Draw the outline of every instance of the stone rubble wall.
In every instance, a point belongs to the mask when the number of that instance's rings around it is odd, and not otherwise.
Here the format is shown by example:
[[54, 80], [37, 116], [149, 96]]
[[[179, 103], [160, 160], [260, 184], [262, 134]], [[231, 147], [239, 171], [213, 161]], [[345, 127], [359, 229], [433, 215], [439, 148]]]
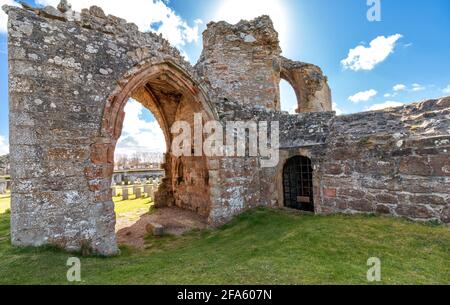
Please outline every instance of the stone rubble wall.
[[243, 104], [252, 105], [261, 105], [270, 109], [277, 109], [279, 105], [279, 83], [278, 58], [281, 53], [278, 38], [278, 34], [274, 29], [271, 19], [267, 16], [263, 16], [251, 21], [242, 21], [234, 26], [225, 22], [209, 23], [203, 35], [203, 52], [196, 67], [198, 72], [214, 89], [221, 90], [225, 96], [231, 97]]
[[[113, 111], [123, 111], [112, 104], [110, 97], [120, 91], [143, 67], [169, 63], [192, 79], [192, 84], [198, 81], [197, 92], [210, 92], [192, 68], [167, 41], [152, 33], [140, 33], [136, 26], [113, 16], [106, 16], [100, 8], [96, 7], [77, 13], [69, 10], [64, 13], [50, 7], [42, 9], [3, 6], [9, 17], [8, 29], [9, 35], [9, 75], [11, 176], [13, 182], [11, 230], [13, 244], [21, 246], [38, 246], [50, 244], [69, 250], [89, 248], [94, 252], [106, 255], [116, 254], [118, 250], [115, 237], [115, 216], [110, 187], [113, 170], [113, 157], [117, 134], [111, 134], [102, 127], [106, 109], [113, 107]], [[125, 113], [119, 113], [117, 126], [121, 126]]]
[[276, 121], [280, 123], [280, 164], [274, 168], [261, 168], [259, 158], [241, 158], [220, 160], [220, 180], [223, 186], [217, 197], [220, 199], [219, 209], [212, 210], [217, 219], [225, 221], [244, 210], [257, 206], [284, 207], [282, 177], [284, 163], [291, 157], [301, 155], [309, 157], [312, 161], [314, 168], [314, 192], [316, 214], [346, 213], [370, 213], [387, 214], [419, 221], [434, 221], [450, 224], [450, 97], [438, 100], [431, 100], [403, 107], [336, 117], [333, 113], [327, 112], [293, 115], [269, 110], [259, 107], [243, 106], [231, 100], [222, 100], [217, 107], [221, 119], [224, 123], [228, 121]]
[[260, 106], [273, 110], [280, 110], [280, 78], [287, 80], [291, 85], [296, 93], [298, 101], [297, 113], [311, 112], [332, 111], [331, 91], [321, 69], [314, 65], [290, 60], [281, 56], [281, 49], [279, 45], [278, 35], [269, 16], [262, 16], [250, 21], [242, 21], [235, 25], [224, 22], [210, 22], [203, 34], [203, 52], [195, 68], [205, 81], [224, 96], [236, 100], [239, 104], [247, 106]]
[[327, 142], [327, 149], [322, 168], [322, 199], [320, 211], [325, 214], [338, 212], [353, 213], [373, 213], [388, 214], [421, 221], [436, 221], [450, 224], [450, 98], [443, 98], [383, 111], [371, 112], [338, 117], [334, 121]]
[[[304, 113], [295, 115], [266, 109], [261, 106], [242, 105], [230, 98], [220, 100], [216, 106], [222, 123], [225, 127], [227, 122], [241, 121], [268, 122], [278, 122], [280, 131], [280, 161], [278, 166], [263, 168], [259, 157], [231, 158], [222, 158], [217, 160], [219, 188], [211, 190], [214, 199], [210, 218], [217, 224], [225, 223], [234, 216], [254, 207], [262, 206], [276, 208], [280, 208], [284, 205], [282, 195], [282, 183], [281, 178], [284, 164], [288, 158], [303, 153], [308, 154], [315, 164], [321, 164], [323, 160], [327, 138], [335, 116], [334, 112]], [[321, 181], [318, 176], [316, 181]]]

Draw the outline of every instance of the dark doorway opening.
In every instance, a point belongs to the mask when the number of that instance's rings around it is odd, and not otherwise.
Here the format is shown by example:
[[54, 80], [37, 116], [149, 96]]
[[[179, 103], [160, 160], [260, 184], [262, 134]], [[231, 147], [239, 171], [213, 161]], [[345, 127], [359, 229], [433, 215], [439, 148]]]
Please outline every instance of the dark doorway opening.
[[283, 173], [284, 203], [285, 207], [311, 212], [314, 212], [313, 176], [312, 162], [309, 158], [301, 156], [297, 156], [288, 160], [284, 167]]

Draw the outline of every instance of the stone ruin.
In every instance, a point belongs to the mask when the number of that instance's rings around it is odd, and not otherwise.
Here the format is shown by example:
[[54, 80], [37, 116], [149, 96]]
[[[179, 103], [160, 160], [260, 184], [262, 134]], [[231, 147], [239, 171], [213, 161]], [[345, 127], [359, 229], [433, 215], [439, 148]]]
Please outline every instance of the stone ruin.
[[[3, 6], [8, 15], [10, 138], [12, 189], [11, 224], [12, 243], [16, 246], [32, 246], [53, 245], [73, 252], [86, 247], [98, 254], [111, 255], [118, 253], [115, 231], [115, 216], [111, 190], [115, 146], [121, 134], [125, 104], [131, 96], [154, 114], [164, 132], [169, 152], [173, 138], [170, 128], [174, 122], [181, 120], [193, 123], [194, 113], [202, 113], [204, 121], [278, 121], [280, 125], [280, 162], [275, 168], [262, 168], [258, 157], [233, 158], [189, 157], [176, 158], [168, 153], [164, 167], [166, 175], [156, 195], [157, 206], [176, 206], [194, 211], [207, 218], [211, 226], [221, 225], [247, 209], [260, 206], [273, 208], [294, 207], [324, 215], [335, 213], [377, 213], [405, 217], [415, 220], [450, 223], [450, 98], [432, 100], [393, 109], [337, 117], [332, 111], [331, 93], [326, 78], [318, 66], [282, 58], [277, 34], [269, 17], [265, 16], [231, 25], [225, 22], [209, 23], [203, 35], [204, 50], [197, 64], [193, 67], [164, 39], [156, 34], [139, 32], [137, 26], [120, 18], [105, 14], [101, 8], [95, 6], [77, 13], [63, 0], [57, 8], [44, 8]], [[298, 99], [297, 116], [280, 111], [280, 79], [286, 79], [293, 87]]]

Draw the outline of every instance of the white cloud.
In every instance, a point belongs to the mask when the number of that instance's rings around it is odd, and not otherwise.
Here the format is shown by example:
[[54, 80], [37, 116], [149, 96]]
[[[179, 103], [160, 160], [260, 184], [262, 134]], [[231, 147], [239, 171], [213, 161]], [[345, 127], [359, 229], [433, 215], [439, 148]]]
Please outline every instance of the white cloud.
[[349, 97], [348, 99], [352, 102], [354, 103], [365, 102], [369, 101], [371, 98], [375, 97], [378, 93], [376, 90], [372, 89], [369, 90], [360, 92], [359, 92], [354, 95]]
[[350, 50], [347, 58], [341, 61], [341, 63], [346, 69], [350, 69], [355, 71], [364, 70], [372, 70], [378, 64], [384, 61], [393, 52], [397, 41], [403, 36], [399, 34], [397, 34], [387, 37], [383, 36], [379, 36], [370, 42], [370, 46], [366, 47], [362, 45], [360, 45], [355, 48]]
[[[124, 3], [123, 1], [101, 0], [70, 0], [73, 10], [80, 11], [84, 8], [88, 8], [94, 4], [103, 8], [106, 14], [111, 14], [125, 19], [129, 22], [133, 22], [138, 26], [141, 31], [147, 31], [152, 30], [152, 24], [159, 24], [155, 32], [160, 33], [172, 44], [180, 48], [188, 43], [197, 42], [199, 39], [199, 26], [201, 23], [199, 19], [195, 20], [193, 26], [191, 26], [171, 9], [166, 3], [168, 1], [156, 0], [128, 0]], [[57, 6], [60, 0], [36, 0], [36, 4]]]
[[18, 6], [20, 5], [16, 2], [12, 0], [0, 0], [0, 29], [0, 33], [6, 33], [7, 31], [7, 23], [8, 17], [7, 15], [1, 8], [3, 5]]
[[388, 93], [384, 94], [384, 97], [387, 98], [395, 97], [399, 94], [395, 92], [396, 93]]
[[9, 153], [9, 146], [7, 138], [1, 135], [0, 136], [0, 156], [5, 155]]
[[402, 91], [406, 90], [407, 86], [406, 88], [406, 85], [402, 84], [398, 84], [394, 86], [393, 89], [394, 91], [399, 92], [397, 91]]
[[412, 91], [419, 92], [417, 91], [422, 91], [426, 89], [426, 87], [416, 83], [414, 84], [412, 84]]
[[143, 118], [145, 108], [138, 102], [134, 100], [130, 100], [125, 107], [126, 114], [123, 127], [122, 134], [116, 149], [116, 155], [131, 155], [137, 152], [142, 153], [162, 153], [166, 152], [166, 144], [164, 135], [159, 125], [156, 121], [151, 122]]
[[447, 86], [447, 87], [443, 89], [443, 93], [448, 94], [450, 93], [450, 85]]
[[381, 104], [377, 104], [370, 107], [366, 108], [366, 110], [371, 111], [384, 110], [382, 109], [397, 107], [403, 106], [404, 104], [400, 102], [391, 101], [387, 101], [387, 102]]
[[283, 3], [283, 0], [226, 0], [224, 1], [220, 1], [215, 10], [212, 16], [212, 21], [219, 21], [223, 20], [233, 24], [237, 23], [241, 20], [250, 20], [263, 15], [268, 15], [270, 16], [279, 35], [280, 44], [285, 52], [289, 46], [289, 35], [292, 30], [292, 27], [290, 27], [288, 18], [289, 13], [286, 9], [287, 5]]
[[337, 113], [335, 114], [339, 116], [345, 113], [339, 108], [339, 107], [337, 103], [333, 103], [333, 111], [334, 111]]

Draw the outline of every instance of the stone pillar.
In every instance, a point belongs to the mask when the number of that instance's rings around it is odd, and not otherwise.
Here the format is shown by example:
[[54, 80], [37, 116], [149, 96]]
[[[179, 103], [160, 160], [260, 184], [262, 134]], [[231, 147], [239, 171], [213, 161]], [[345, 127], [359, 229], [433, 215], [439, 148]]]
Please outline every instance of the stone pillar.
[[117, 191], [117, 187], [113, 186], [112, 189], [112, 197], [117, 197], [118, 193]]
[[129, 199], [129, 194], [128, 187], [123, 187], [122, 190], [122, 200], [125, 201]]

